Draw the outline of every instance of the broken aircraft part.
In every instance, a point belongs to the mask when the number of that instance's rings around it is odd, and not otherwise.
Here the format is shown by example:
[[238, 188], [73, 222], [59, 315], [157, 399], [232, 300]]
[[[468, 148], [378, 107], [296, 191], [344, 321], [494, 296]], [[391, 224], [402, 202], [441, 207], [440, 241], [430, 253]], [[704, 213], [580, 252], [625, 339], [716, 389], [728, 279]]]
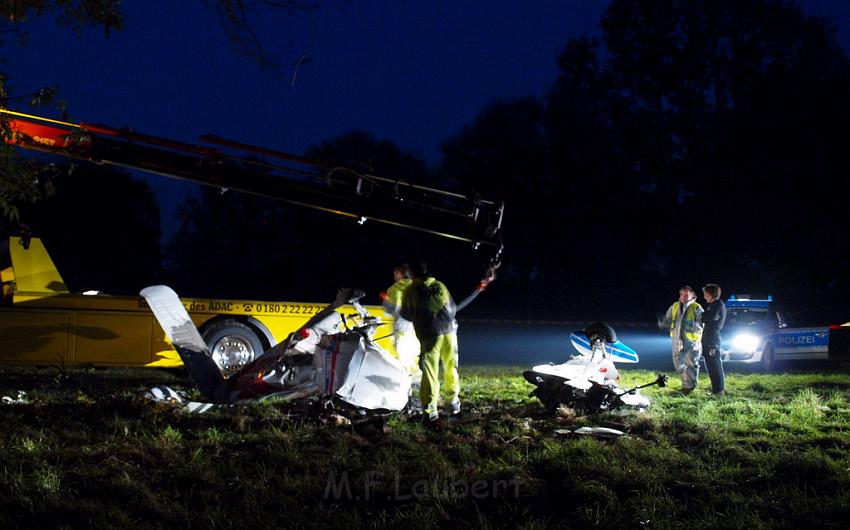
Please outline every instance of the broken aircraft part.
[[653, 385], [666, 386], [666, 376], [661, 375], [653, 382], [630, 389], [619, 387], [619, 374], [614, 362], [637, 363], [639, 359], [635, 351], [617, 339], [615, 331], [606, 323], [593, 323], [584, 330], [570, 334], [571, 343], [580, 354], [561, 364], [538, 365], [523, 373], [525, 379], [536, 387], [531, 394], [541, 400], [547, 410], [554, 412], [560, 405], [565, 405], [586, 413], [594, 413], [626, 407], [642, 410], [650, 407], [650, 400], [639, 392], [640, 388]]
[[[276, 396], [292, 399], [310, 397], [337, 398], [348, 404], [362, 409], [396, 411], [403, 409], [407, 403], [411, 384], [411, 375], [407, 369], [374, 341], [375, 329], [383, 323], [367, 313], [357, 301], [365, 295], [361, 290], [341, 289], [333, 302], [311, 318], [298, 330], [225, 380], [176, 293], [168, 287], [160, 285], [146, 288], [140, 293], [147, 301], [156, 318], [179, 354], [191, 378], [205, 398], [214, 403], [233, 403]], [[357, 321], [353, 326], [335, 310], [346, 304], [353, 305], [358, 313]]]

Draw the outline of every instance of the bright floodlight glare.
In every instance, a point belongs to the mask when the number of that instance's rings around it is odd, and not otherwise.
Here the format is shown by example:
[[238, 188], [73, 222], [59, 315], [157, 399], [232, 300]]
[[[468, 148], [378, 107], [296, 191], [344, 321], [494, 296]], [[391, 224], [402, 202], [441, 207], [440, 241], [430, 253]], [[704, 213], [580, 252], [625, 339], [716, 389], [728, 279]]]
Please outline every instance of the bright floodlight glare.
[[758, 348], [759, 340], [757, 336], [747, 333], [741, 333], [733, 338], [732, 344], [735, 349], [749, 352], [754, 351]]

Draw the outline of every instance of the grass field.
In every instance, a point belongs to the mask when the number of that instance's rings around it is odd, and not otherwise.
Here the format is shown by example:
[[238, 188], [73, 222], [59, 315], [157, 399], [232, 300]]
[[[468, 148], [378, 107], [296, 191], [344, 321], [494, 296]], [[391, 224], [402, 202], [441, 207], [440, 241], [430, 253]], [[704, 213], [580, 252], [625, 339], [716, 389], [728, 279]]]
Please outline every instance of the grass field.
[[[648, 388], [654, 406], [647, 413], [607, 414], [589, 418], [570, 415], [547, 416], [520, 375], [523, 368], [469, 367], [462, 370], [463, 398], [469, 412], [459, 421], [443, 422], [437, 429], [394, 415], [383, 425], [368, 422], [356, 427], [321, 422], [302, 408], [275, 400], [201, 415], [187, 415], [137, 399], [140, 393], [158, 383], [187, 389], [187, 381], [175, 373], [139, 370], [68, 370], [0, 367], [0, 396], [26, 392], [25, 403], [0, 405], [0, 528], [105, 527], [138, 528], [217, 527], [470, 527], [761, 528], [840, 527], [850, 516], [850, 377], [844, 373], [729, 374], [727, 397], [713, 399], [704, 388], [689, 396], [677, 395], [678, 383], [667, 389]], [[617, 439], [599, 439], [567, 432], [584, 425], [610, 426], [629, 433]], [[655, 377], [648, 371], [624, 370], [625, 384], [648, 382]]]

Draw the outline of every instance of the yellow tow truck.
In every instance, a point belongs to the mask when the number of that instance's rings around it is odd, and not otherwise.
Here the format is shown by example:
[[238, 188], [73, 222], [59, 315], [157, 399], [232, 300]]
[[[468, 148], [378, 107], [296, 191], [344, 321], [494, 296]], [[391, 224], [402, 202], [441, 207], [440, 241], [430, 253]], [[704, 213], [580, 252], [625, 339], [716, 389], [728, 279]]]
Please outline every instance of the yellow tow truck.
[[[179, 367], [183, 364], [143, 299], [137, 296], [113, 296], [95, 292], [78, 293], [70, 292], [41, 240], [36, 237], [9, 237], [0, 250], [0, 283], [2, 287], [2, 302], [0, 306], [0, 363], [12, 364], [116, 366], [137, 367]], [[225, 375], [230, 375], [299, 328], [308, 318], [321, 310], [327, 304], [183, 298], [183, 303], [202, 335], [216, 363]], [[365, 306], [371, 315], [380, 316], [384, 313], [380, 306]], [[339, 309], [344, 314], [351, 313], [354, 309], [347, 306]], [[378, 342], [387, 349], [389, 339]]]

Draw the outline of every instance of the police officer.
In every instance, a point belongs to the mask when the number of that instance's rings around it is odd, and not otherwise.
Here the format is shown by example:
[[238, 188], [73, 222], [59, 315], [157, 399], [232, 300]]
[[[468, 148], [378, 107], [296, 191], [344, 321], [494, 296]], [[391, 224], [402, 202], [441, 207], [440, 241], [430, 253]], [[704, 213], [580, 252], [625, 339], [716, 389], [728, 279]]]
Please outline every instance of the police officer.
[[721, 298], [721, 289], [719, 285], [710, 283], [702, 288], [707, 304], [701, 318], [704, 328], [701, 342], [704, 359], [711, 383], [712, 393], [716, 395], [723, 395], [725, 391], [725, 379], [723, 365], [721, 357], [721, 331], [725, 323], [726, 315], [726, 307]]
[[682, 393], [687, 394], [691, 393], [698, 384], [699, 362], [701, 351], [701, 341], [703, 329], [702, 319], [703, 309], [696, 301], [696, 295], [692, 287], [686, 285], [679, 289], [679, 299], [670, 306], [660, 323], [663, 330], [669, 328], [672, 344], [672, 357], [675, 370], [679, 373], [682, 379]]

